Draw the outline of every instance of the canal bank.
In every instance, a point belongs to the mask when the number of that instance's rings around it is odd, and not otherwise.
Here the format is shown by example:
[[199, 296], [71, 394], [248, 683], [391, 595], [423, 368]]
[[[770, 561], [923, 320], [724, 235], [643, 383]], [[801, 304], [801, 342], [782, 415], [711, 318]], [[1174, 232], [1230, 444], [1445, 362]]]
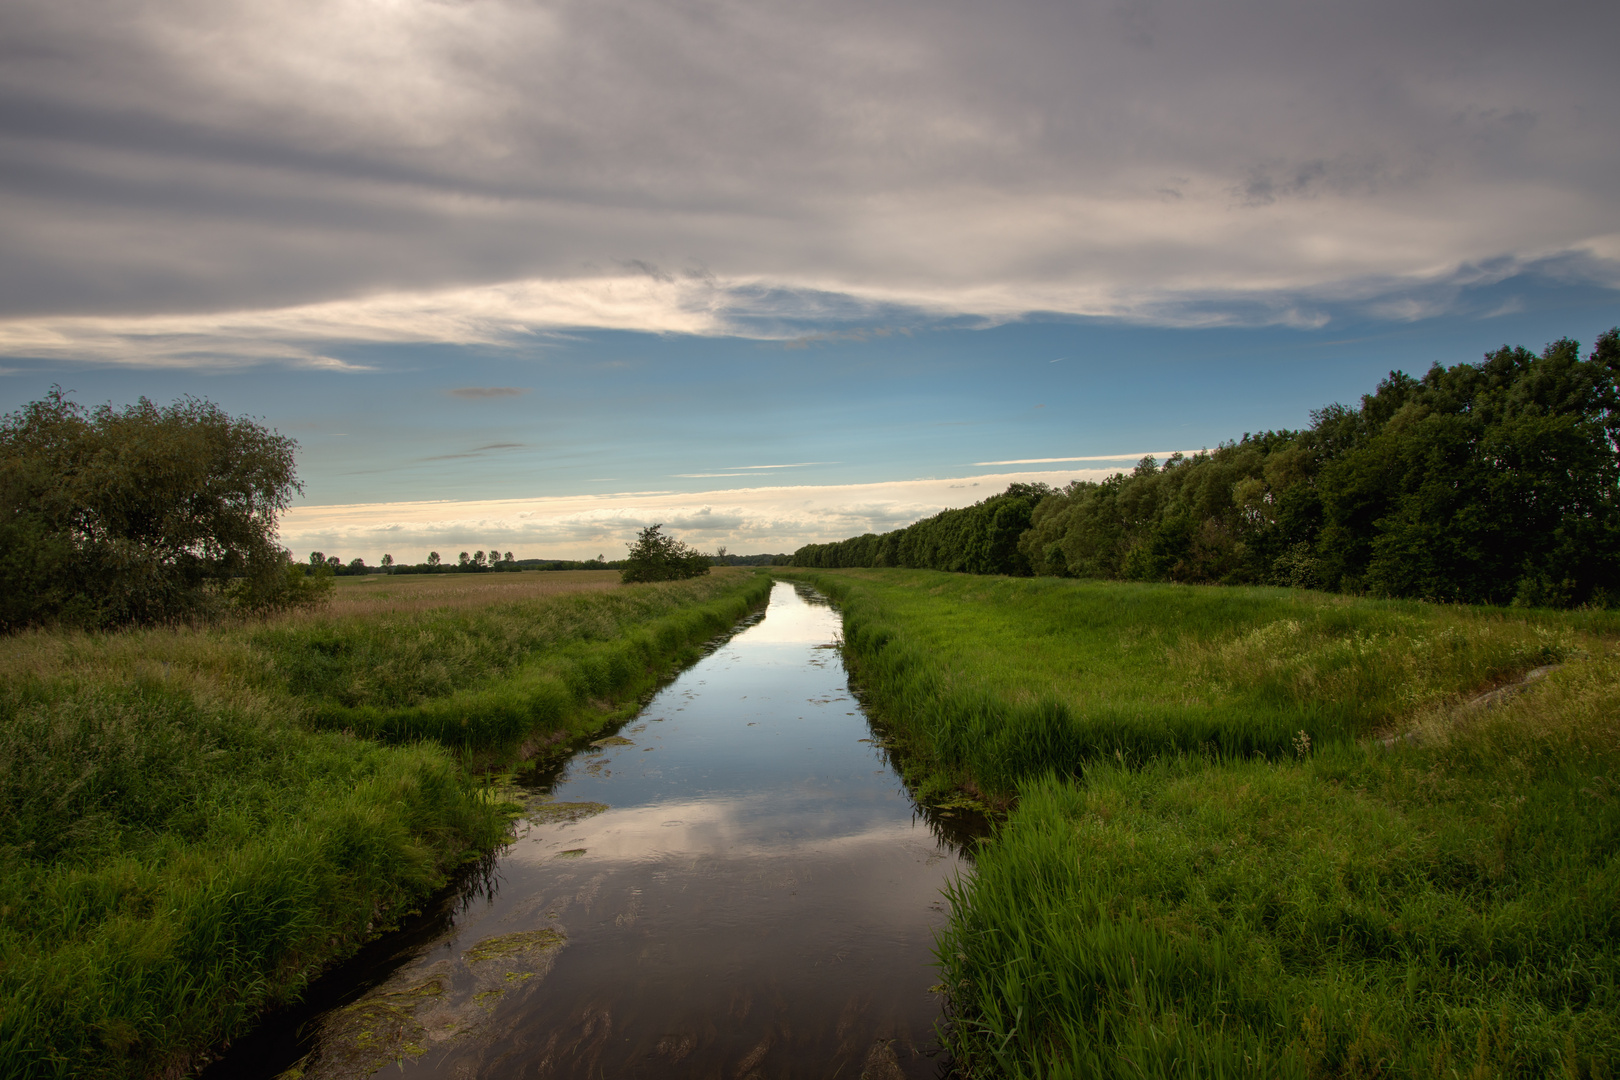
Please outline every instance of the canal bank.
[[368, 987], [314, 1018], [274, 1054], [261, 1047], [254, 1062], [223, 1060], [219, 1068], [320, 1077], [363, 1076], [385, 1066], [423, 1077], [636, 1075], [931, 1076], [938, 1072], [933, 934], [945, 922], [941, 890], [966, 867], [959, 847], [919, 815], [851, 690], [838, 650], [839, 616], [807, 586], [777, 582], [767, 611], [660, 690], [637, 717], [526, 787], [526, 813], [512, 844], [454, 901], [436, 913], [436, 926], [402, 938], [395, 954], [376, 958]]

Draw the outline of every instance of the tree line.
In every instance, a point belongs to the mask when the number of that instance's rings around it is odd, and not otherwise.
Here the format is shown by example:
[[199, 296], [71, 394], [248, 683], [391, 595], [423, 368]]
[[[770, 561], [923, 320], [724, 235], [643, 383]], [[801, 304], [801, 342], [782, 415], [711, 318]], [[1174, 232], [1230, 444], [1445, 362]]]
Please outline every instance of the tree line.
[[[1100, 482], [1076, 481], [1055, 492], [1019, 484], [972, 507], [949, 511], [895, 532], [800, 548], [793, 563], [805, 566], [912, 566], [980, 573], [1032, 574], [1193, 583], [1274, 584], [1364, 594], [1460, 602], [1538, 606], [1614, 605], [1620, 594], [1620, 330], [1610, 329], [1583, 360], [1579, 343], [1563, 338], [1538, 353], [1503, 346], [1475, 364], [1435, 365], [1420, 379], [1394, 371], [1355, 407], [1332, 405], [1314, 412], [1306, 429], [1261, 432], [1189, 457], [1145, 458], [1131, 471]], [[1019, 530], [1008, 551], [1007, 531]]]
[[1053, 490], [1045, 484], [1013, 484], [1006, 491], [965, 508], [947, 510], [906, 527], [883, 534], [867, 534], [834, 543], [805, 545], [794, 553], [792, 565], [825, 568], [850, 567], [902, 567], [984, 574], [1029, 575], [1032, 567], [1019, 546], [1020, 538], [1030, 526], [1034, 510]]

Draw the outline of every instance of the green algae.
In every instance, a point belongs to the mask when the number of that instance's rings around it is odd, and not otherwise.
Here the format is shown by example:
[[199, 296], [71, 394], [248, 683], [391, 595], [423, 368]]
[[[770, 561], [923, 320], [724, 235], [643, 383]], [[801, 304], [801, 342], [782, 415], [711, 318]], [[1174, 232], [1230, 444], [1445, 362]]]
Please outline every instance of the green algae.
[[328, 1015], [321, 1028], [317, 1049], [277, 1080], [361, 1080], [392, 1064], [402, 1065], [427, 1053], [430, 1048], [487, 1041], [498, 1034], [491, 1026], [505, 996], [531, 979], [544, 976], [567, 938], [560, 930], [550, 928], [485, 938], [463, 952], [458, 960], [441, 960], [412, 974], [401, 973], [361, 999]]
[[592, 741], [590, 745], [598, 748], [602, 748], [633, 745], [633, 741], [623, 737], [614, 735]]
[[[320, 1076], [365, 1077], [388, 1065], [419, 1057], [426, 1052], [427, 1030], [416, 1014], [419, 1008], [440, 998], [446, 992], [442, 976], [435, 976], [401, 990], [369, 995], [332, 1013], [323, 1025], [317, 1072]], [[311, 1066], [308, 1057], [282, 1074], [280, 1080], [300, 1080]]]
[[588, 801], [575, 801], [573, 802], [545, 802], [530, 806], [524, 812], [524, 816], [532, 822], [539, 824], [566, 823], [571, 824], [611, 809], [607, 804]]
[[587, 849], [583, 848], [576, 849], [569, 849], [558, 853], [554, 858], [577, 858], [587, 854]]
[[463, 960], [470, 965], [494, 959], [505, 959], [560, 947], [565, 941], [565, 936], [559, 931], [548, 927], [538, 930], [520, 932], [482, 940], [463, 953]]

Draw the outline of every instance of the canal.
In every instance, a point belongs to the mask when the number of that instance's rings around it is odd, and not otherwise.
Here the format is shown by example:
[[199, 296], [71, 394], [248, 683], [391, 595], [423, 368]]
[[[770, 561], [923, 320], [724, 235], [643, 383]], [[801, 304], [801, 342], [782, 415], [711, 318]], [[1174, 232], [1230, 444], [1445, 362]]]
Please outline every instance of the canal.
[[452, 896], [312, 989], [313, 1011], [243, 1041], [210, 1074], [348, 1078], [378, 1071], [420, 1078], [753, 1077], [936, 1077], [944, 1068], [935, 1031], [942, 1003], [932, 959], [933, 934], [945, 919], [942, 888], [964, 870], [970, 827], [925, 814], [913, 803], [851, 688], [837, 646], [837, 612], [807, 586], [777, 582], [764, 616], [744, 625], [659, 691], [637, 717], [521, 789], [527, 811], [511, 844]]

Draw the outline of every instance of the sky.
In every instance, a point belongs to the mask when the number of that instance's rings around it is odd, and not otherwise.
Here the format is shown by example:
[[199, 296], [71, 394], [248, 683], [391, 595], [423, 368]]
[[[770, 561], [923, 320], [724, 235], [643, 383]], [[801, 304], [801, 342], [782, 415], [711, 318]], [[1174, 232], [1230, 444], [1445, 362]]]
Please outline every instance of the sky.
[[304, 5], [238, 0], [10, 0], [0, 8], [0, 412], [62, 386], [85, 404], [201, 396], [297, 439], [303, 492], [281, 523], [284, 544], [368, 560], [492, 546], [525, 557], [611, 557], [654, 521], [703, 548], [755, 554], [894, 527], [1025, 480], [1095, 479], [1149, 454], [1199, 450], [1253, 431], [1304, 426], [1323, 404], [1355, 401], [1389, 371], [1477, 361], [1490, 348], [1594, 337], [1620, 321], [1620, 73], [1611, 60], [1620, 6], [1592, 3], [954, 2], [339, 0]]

